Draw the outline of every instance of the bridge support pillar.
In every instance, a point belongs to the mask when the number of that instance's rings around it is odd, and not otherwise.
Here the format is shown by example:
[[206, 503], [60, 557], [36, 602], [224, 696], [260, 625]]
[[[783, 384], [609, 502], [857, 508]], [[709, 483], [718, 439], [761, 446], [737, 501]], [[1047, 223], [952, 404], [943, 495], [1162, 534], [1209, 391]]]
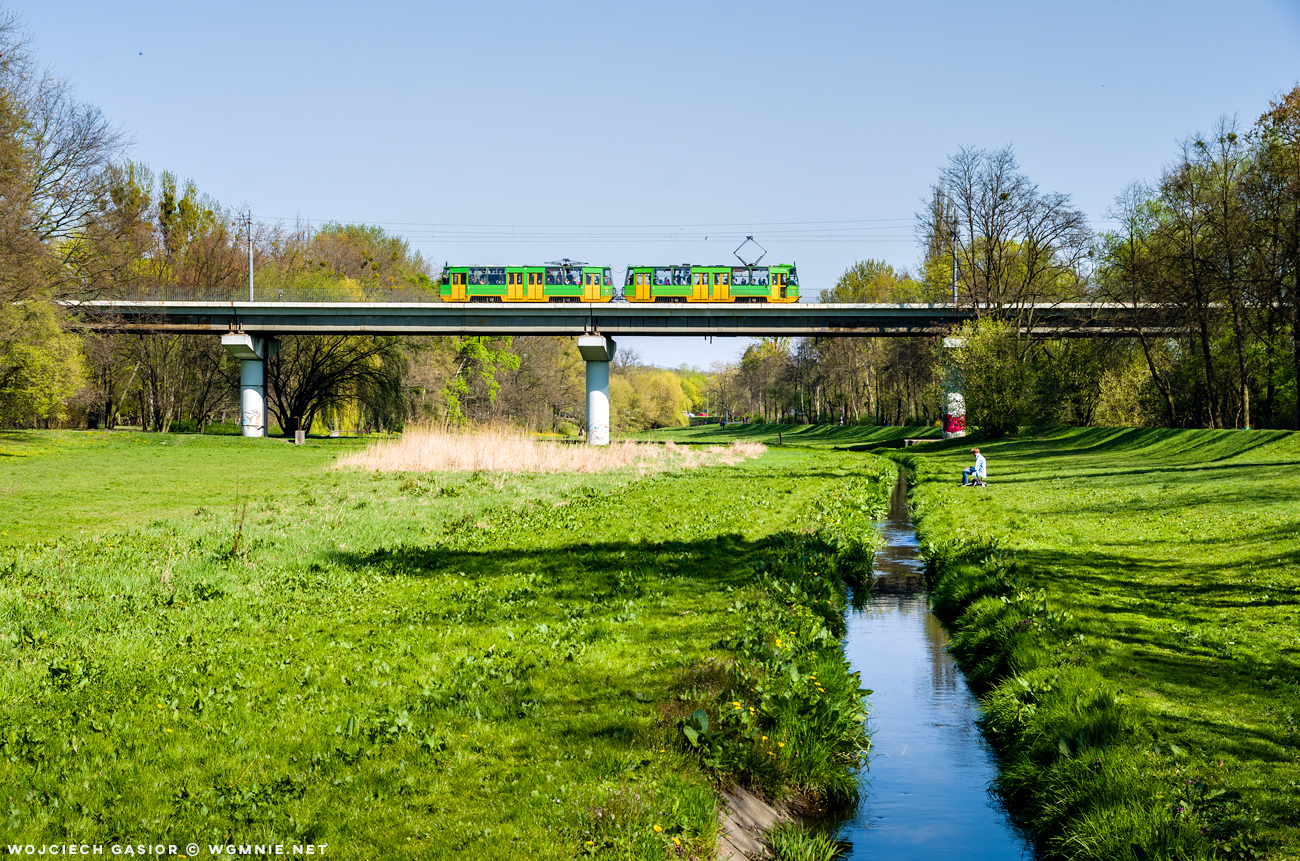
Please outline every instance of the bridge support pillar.
[[964, 382], [959, 368], [954, 360], [953, 351], [965, 346], [967, 339], [959, 337], [945, 337], [942, 342], [940, 366], [943, 393], [942, 416], [942, 435], [944, 439], [964, 437], [966, 433], [966, 410], [964, 398]]
[[614, 340], [601, 335], [584, 335], [577, 339], [578, 349], [585, 363], [586, 375], [586, 436], [588, 445], [608, 445], [610, 430], [609, 407], [609, 364], [615, 353], [616, 346]]
[[280, 341], [239, 333], [229, 333], [222, 336], [222, 345], [235, 358], [241, 361], [241, 423], [242, 435], [246, 437], [264, 437], [267, 431], [265, 379], [265, 364], [278, 350]]

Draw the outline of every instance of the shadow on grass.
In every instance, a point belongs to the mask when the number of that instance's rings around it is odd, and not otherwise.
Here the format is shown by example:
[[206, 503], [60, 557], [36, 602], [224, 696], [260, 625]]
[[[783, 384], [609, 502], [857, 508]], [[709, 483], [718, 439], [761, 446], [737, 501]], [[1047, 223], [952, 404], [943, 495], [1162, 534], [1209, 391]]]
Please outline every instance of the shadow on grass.
[[[438, 603], [452, 606], [432, 615], [420, 613], [418, 599], [404, 612], [385, 621], [395, 632], [413, 623], [463, 631], [465, 641], [509, 649], [504, 631], [507, 626], [524, 636], [556, 638], [555, 654], [562, 655], [575, 639], [586, 643], [627, 637], [650, 657], [660, 651], [706, 654], [735, 630], [735, 617], [725, 612], [697, 613], [706, 598], [754, 583], [753, 563], [776, 545], [797, 542], [820, 543], [803, 533], [778, 533], [755, 541], [733, 533], [693, 541], [639, 541], [574, 542], [556, 547], [483, 549], [433, 544], [403, 544], [366, 553], [323, 551], [317, 560], [351, 568], [360, 573], [408, 580], [455, 592]], [[662, 660], [566, 663], [562, 657], [551, 671], [562, 675], [564, 683], [539, 688], [538, 698], [570, 715], [557, 727], [556, 735], [569, 740], [631, 736], [635, 728], [633, 713], [652, 698], [660, 698], [667, 680]], [[612, 690], [629, 704], [627, 716], [589, 720], [583, 713], [609, 701]]]
[[[1290, 730], [1240, 716], [1258, 710], [1258, 705], [1238, 709], [1233, 700], [1247, 691], [1252, 702], [1261, 698], [1286, 702], [1300, 681], [1300, 663], [1288, 653], [1289, 626], [1277, 608], [1300, 609], [1300, 587], [1263, 586], [1252, 582], [1224, 582], [1224, 564], [1181, 558], [1156, 562], [1128, 555], [1054, 550], [1017, 550], [1016, 559], [1031, 573], [1030, 581], [1053, 577], [1056, 593], [1072, 595], [1077, 626], [1086, 635], [1121, 646], [1106, 657], [1132, 679], [1128, 687], [1152, 689], [1176, 702], [1205, 704], [1204, 709], [1192, 716], [1165, 709], [1160, 723], [1165, 731], [1202, 731], [1214, 740], [1215, 748], [1204, 753], [1275, 762], [1291, 762], [1300, 739]], [[1245, 630], [1235, 634], [1232, 620], [1217, 619], [1224, 611], [1252, 611], [1251, 622], [1276, 621], [1272, 637]]]

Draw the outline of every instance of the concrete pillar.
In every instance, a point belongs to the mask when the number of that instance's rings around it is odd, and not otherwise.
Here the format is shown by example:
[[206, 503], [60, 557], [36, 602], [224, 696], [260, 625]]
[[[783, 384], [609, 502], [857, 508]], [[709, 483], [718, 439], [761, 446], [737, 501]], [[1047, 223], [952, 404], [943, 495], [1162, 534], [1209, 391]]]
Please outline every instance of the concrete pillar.
[[578, 337], [578, 348], [585, 363], [587, 395], [586, 404], [587, 427], [586, 433], [588, 445], [608, 445], [610, 428], [609, 411], [609, 363], [615, 353], [616, 345], [612, 339], [599, 335], [586, 335]]
[[942, 342], [942, 350], [940, 358], [940, 368], [943, 392], [943, 398], [941, 422], [943, 439], [964, 437], [966, 433], [966, 410], [964, 398], [964, 383], [959, 368], [953, 360], [952, 352], [966, 345], [966, 339], [958, 337], [945, 337]]
[[222, 344], [233, 357], [241, 360], [241, 425], [243, 437], [261, 437], [266, 435], [267, 426], [265, 382], [265, 363], [278, 351], [279, 341], [240, 333], [229, 333], [222, 336]]

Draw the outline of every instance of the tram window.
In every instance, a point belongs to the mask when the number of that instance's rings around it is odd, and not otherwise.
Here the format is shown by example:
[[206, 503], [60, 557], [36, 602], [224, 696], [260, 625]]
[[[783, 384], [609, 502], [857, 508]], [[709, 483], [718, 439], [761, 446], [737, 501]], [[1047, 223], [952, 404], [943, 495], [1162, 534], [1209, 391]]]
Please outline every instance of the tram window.
[[486, 284], [493, 286], [504, 286], [506, 283], [506, 273], [504, 268], [490, 268], [486, 270]]
[[445, 285], [450, 285], [450, 273], [445, 270], [441, 273], [440, 284]]
[[486, 270], [482, 268], [473, 268], [468, 270], [468, 284], [475, 286], [480, 286], [486, 284]]
[[563, 275], [563, 270], [556, 268], [547, 268], [545, 271], [545, 284], [548, 286], [560, 286], [564, 284]]
[[[632, 286], [634, 283], [634, 276], [640, 279], [633, 270], [629, 268], [626, 273], [624, 286]], [[638, 279], [635, 283], [639, 283]]]
[[692, 282], [693, 286], [699, 286], [705, 282], [706, 276], [704, 273], [694, 273]]
[[676, 267], [673, 271], [673, 282], [675, 286], [690, 286], [690, 269], [686, 267]]
[[613, 284], [611, 271], [608, 267], [603, 270], [603, 282], [604, 286], [612, 286]]
[[750, 284], [750, 274], [748, 269], [738, 268], [732, 269], [732, 284], [735, 286], [746, 286]]
[[768, 268], [757, 268], [753, 270], [753, 284], [761, 286], [767, 286], [769, 282], [768, 277]]
[[788, 284], [792, 286], [798, 286], [797, 272], [795, 268], [792, 267], [789, 271], [788, 276]]
[[582, 282], [582, 274], [581, 270], [574, 269], [566, 270], [567, 280], [567, 284], [570, 286], [581, 286]]
[[672, 271], [668, 268], [654, 268], [654, 284], [657, 286], [669, 286], [672, 282]]

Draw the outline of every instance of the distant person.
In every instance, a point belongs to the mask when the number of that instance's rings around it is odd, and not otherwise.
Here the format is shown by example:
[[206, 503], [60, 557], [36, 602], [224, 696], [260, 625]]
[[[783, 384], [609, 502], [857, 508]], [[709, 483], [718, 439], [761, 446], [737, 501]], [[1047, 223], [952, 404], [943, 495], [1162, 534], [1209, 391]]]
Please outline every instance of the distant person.
[[984, 456], [980, 453], [980, 449], [977, 447], [970, 450], [975, 456], [975, 460], [974, 465], [963, 469], [962, 478], [962, 486], [984, 486], [986, 478], [986, 461]]

